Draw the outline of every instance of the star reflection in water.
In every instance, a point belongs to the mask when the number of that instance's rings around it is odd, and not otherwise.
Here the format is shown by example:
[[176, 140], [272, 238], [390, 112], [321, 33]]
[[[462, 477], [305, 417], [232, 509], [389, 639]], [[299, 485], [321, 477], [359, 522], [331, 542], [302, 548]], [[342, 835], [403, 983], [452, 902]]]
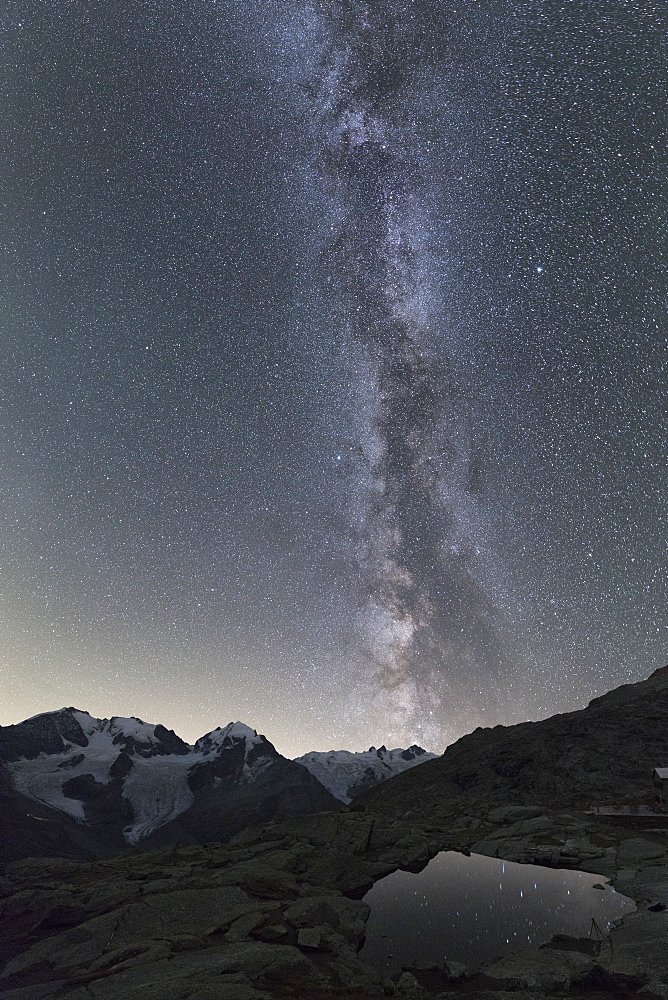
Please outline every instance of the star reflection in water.
[[361, 959], [390, 975], [405, 966], [456, 961], [474, 967], [509, 952], [539, 947], [558, 933], [581, 938], [608, 932], [613, 923], [635, 908], [635, 903], [607, 885], [601, 889], [601, 876], [583, 872], [512, 863], [478, 855], [468, 857], [455, 852], [441, 852], [418, 874], [398, 871], [377, 882], [364, 898], [371, 908]]

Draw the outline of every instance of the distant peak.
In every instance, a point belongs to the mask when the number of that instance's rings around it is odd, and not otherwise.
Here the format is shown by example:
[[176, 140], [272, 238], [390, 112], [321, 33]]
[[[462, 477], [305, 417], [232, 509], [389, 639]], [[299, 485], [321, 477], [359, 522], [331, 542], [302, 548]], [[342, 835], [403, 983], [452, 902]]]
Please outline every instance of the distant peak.
[[206, 752], [216, 747], [220, 747], [244, 739], [248, 750], [253, 746], [264, 741], [264, 737], [258, 735], [256, 730], [239, 721], [229, 723], [224, 727], [218, 727], [196, 741], [195, 748], [200, 751]]
[[320, 752], [314, 750], [294, 760], [305, 767], [339, 800], [348, 803], [359, 793], [405, 770], [436, 756], [415, 745], [405, 750], [398, 748], [388, 750], [384, 745], [378, 748], [372, 745], [367, 751], [356, 752], [344, 750]]
[[208, 734], [210, 736], [218, 735], [222, 739], [226, 737], [237, 738], [252, 738], [257, 737], [257, 731], [239, 721], [229, 723], [224, 727], [218, 727]]

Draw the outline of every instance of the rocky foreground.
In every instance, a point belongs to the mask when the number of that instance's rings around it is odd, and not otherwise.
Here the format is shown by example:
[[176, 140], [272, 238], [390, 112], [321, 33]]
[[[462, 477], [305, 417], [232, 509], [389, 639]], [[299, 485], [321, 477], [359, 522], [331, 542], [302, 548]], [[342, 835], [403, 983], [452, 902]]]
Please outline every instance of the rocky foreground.
[[[518, 995], [592, 997], [606, 995], [668, 997], [668, 875], [668, 840], [663, 836], [607, 828], [576, 815], [546, 813], [526, 807], [500, 811], [497, 806], [485, 815], [462, 817], [447, 836], [438, 828], [419, 829], [362, 814], [325, 814], [307, 819], [305, 827], [269, 826], [253, 842], [225, 847], [182, 847], [85, 864], [64, 859], [32, 859], [11, 864], [3, 876], [1, 913], [7, 963], [0, 979], [0, 995], [7, 1000], [138, 1000], [147, 996], [168, 1000], [266, 1000], [270, 998], [363, 998], [391, 996], [415, 1000], [437, 997]], [[371, 881], [399, 867], [419, 867], [440, 849], [458, 849], [579, 868], [612, 878], [617, 888], [636, 899], [639, 907], [595, 954], [571, 949], [571, 944], [509, 956], [478, 971], [439, 969], [405, 971], [396, 983], [385, 982], [357, 958], [369, 907], [357, 898]]]
[[[296, 818], [246, 832], [231, 845], [176, 847], [85, 863], [64, 859], [26, 859], [6, 866], [0, 886], [5, 965], [0, 978], [2, 1000], [146, 1000], [261, 1000], [393, 997], [416, 1000], [438, 997], [535, 998], [668, 997], [668, 821], [658, 814], [650, 829], [615, 823], [587, 813], [596, 770], [573, 767], [569, 800], [582, 773], [579, 808], [568, 806], [536, 788], [534, 802], [521, 774], [530, 772], [530, 762], [515, 762], [502, 750], [514, 728], [500, 731], [496, 762], [487, 745], [489, 772], [482, 778], [487, 794], [449, 790], [441, 799], [404, 801], [406, 780], [442, 762], [431, 762], [387, 783], [351, 811]], [[396, 982], [385, 982], [357, 958], [369, 909], [359, 899], [370, 883], [400, 867], [419, 869], [438, 851], [450, 849], [598, 873], [639, 905], [602, 945], [567, 940], [533, 951], [511, 955], [473, 971], [448, 967], [406, 970]], [[653, 796], [646, 758], [662, 752], [658, 767], [668, 762], [668, 729], [654, 730], [633, 753], [623, 734], [636, 741], [644, 705], [651, 719], [668, 692], [666, 675], [631, 687], [624, 717], [621, 694], [580, 714], [593, 721], [592, 745], [604, 745], [603, 730], [619, 712], [617, 747], [608, 765], [623, 757], [622, 777], [639, 799]], [[497, 778], [513, 768], [509, 801], [503, 803]], [[403, 789], [391, 814], [387, 796], [394, 784]], [[584, 754], [583, 759], [601, 766], [603, 757]], [[588, 727], [578, 722], [581, 745]], [[385, 796], [377, 809], [373, 802], [380, 792]]]

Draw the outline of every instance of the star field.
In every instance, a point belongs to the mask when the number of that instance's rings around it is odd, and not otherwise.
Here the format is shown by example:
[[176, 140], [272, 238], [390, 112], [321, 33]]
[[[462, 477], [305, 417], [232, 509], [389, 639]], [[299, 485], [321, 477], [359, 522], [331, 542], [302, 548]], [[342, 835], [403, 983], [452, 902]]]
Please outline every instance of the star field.
[[418, 743], [435, 752], [476, 725], [505, 724], [576, 708], [619, 683], [641, 679], [668, 660], [666, 601], [666, 291], [668, 17], [661, 4], [636, 2], [340, 0], [307, 4], [266, 0], [248, 7], [223, 0], [35, 5], [16, 0], [2, 13], [2, 265], [0, 549], [2, 725], [71, 703], [98, 716], [135, 715], [167, 725], [189, 741], [237, 717], [267, 735], [282, 753]]

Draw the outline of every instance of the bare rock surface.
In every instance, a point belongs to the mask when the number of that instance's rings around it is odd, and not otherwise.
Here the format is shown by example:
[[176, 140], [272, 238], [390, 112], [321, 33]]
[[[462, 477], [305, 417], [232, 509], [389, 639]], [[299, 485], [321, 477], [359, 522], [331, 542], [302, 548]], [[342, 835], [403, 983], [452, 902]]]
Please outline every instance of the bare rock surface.
[[[348, 885], [354, 865], [342, 871], [341, 852], [285, 837], [234, 847], [185, 847], [148, 855], [136, 853], [104, 862], [80, 863], [64, 859], [31, 859], [8, 866], [2, 886], [0, 918], [9, 930], [4, 939], [4, 966], [0, 979], [0, 995], [11, 1000], [27, 1000], [28, 996], [135, 1000], [140, 994], [187, 999], [217, 990], [220, 996], [282, 995], [297, 988], [323, 996], [335, 989], [360, 988], [382, 996], [382, 980], [356, 958], [369, 909], [364, 903], [343, 896], [337, 882]], [[357, 866], [363, 884], [370, 880], [364, 862]], [[357, 821], [346, 835], [353, 840]]]
[[585, 973], [590, 971], [594, 964], [593, 957], [577, 952], [540, 949], [513, 953], [481, 969], [484, 980], [490, 980], [491, 989], [512, 990], [527, 990], [547, 993], [569, 989], [572, 981], [582, 978]]
[[668, 984], [668, 912], [653, 912], [645, 910], [640, 910], [627, 916], [619, 927], [613, 930], [610, 940], [606, 945], [598, 962], [612, 980], [643, 980], [642, 985], [652, 980]]
[[[361, 963], [357, 955], [369, 910], [365, 903], [342, 893], [361, 894], [373, 880], [372, 870], [399, 856], [399, 843], [406, 845], [400, 865], [413, 868], [427, 850], [452, 847], [444, 830], [440, 845], [433, 830], [414, 829], [376, 817], [351, 813], [310, 817], [297, 837], [294, 821], [264, 827], [253, 842], [207, 848], [195, 846], [86, 863], [62, 859], [29, 859], [7, 866], [1, 886], [0, 919], [6, 928], [6, 963], [0, 978], [0, 995], [8, 1000], [91, 1000], [135, 1000], [146, 995], [190, 1000], [218, 995], [325, 1000], [389, 995], [422, 1000], [435, 996], [415, 969], [391, 983]], [[460, 967], [444, 971], [445, 996], [512, 994], [516, 999], [523, 991], [536, 998], [568, 994], [596, 999], [602, 989], [616, 996], [644, 989], [644, 997], [659, 997], [668, 979], [668, 911], [641, 909], [619, 927], [598, 955], [546, 949], [507, 956], [489, 965], [476, 976]], [[496, 840], [487, 809], [481, 809], [479, 829], [488, 830], [486, 843], [518, 844], [531, 855], [540, 839], [550, 835], [554, 849], [591, 854], [595, 841], [612, 874], [616, 862], [638, 866], [622, 870], [626, 890], [655, 907], [668, 906], [668, 866], [664, 846], [655, 838], [593, 825], [591, 818], [555, 813], [550, 830], [542, 819], [526, 832], [527, 816], [500, 830], [505, 840]], [[373, 849], [374, 833], [389, 847]]]

